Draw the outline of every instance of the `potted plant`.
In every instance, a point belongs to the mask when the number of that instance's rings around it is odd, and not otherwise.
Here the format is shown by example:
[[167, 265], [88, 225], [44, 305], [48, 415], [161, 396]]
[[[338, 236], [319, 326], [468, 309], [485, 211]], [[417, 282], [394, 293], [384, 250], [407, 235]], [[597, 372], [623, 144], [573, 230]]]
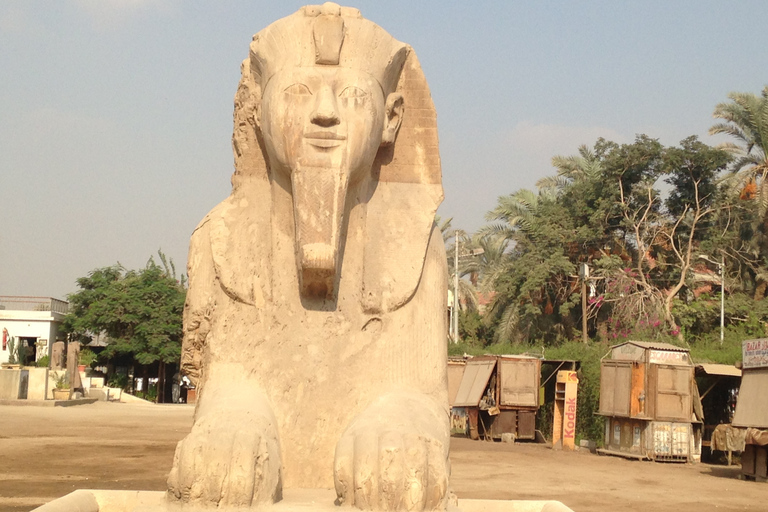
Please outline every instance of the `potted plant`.
[[53, 396], [54, 400], [69, 400], [70, 395], [69, 380], [69, 374], [65, 371], [63, 372], [51, 372], [52, 377], [53, 375], [54, 385]]
[[11, 369], [20, 368], [17, 358], [18, 351], [17, 351], [14, 339], [10, 338], [8, 342], [8, 347], [9, 353], [8, 358], [8, 362], [2, 364], [3, 367]]
[[79, 361], [78, 371], [83, 372], [86, 368], [91, 366], [97, 359], [97, 355], [90, 349], [87, 348], [80, 351], [78, 363]]

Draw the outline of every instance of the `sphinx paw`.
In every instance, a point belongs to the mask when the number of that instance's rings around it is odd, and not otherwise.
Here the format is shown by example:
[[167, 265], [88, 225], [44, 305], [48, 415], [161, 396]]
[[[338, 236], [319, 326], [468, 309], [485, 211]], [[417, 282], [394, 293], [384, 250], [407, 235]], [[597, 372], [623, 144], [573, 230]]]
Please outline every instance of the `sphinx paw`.
[[402, 426], [390, 429], [380, 426], [369, 428], [359, 426], [346, 432], [337, 444], [335, 460], [334, 477], [338, 500], [342, 504], [349, 504], [363, 510], [419, 511], [430, 510], [443, 510], [446, 504], [449, 470], [447, 442]]
[[259, 503], [272, 503], [279, 499], [281, 492], [281, 480], [280, 476], [281, 462], [277, 438], [268, 422], [260, 421], [247, 414], [219, 414], [206, 416], [195, 423], [190, 434], [177, 445], [173, 468], [168, 479], [168, 495], [170, 499], [205, 506], [247, 507]]

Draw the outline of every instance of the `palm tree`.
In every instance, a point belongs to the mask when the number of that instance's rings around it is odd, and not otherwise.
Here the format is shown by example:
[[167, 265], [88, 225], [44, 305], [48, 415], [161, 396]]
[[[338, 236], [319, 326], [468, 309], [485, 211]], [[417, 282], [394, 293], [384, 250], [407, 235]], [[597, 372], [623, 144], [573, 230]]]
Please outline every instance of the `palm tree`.
[[453, 218], [451, 216], [443, 221], [439, 215], [435, 215], [435, 223], [441, 232], [445, 244], [454, 234], [454, 230], [452, 230], [452, 222]]
[[540, 189], [548, 189], [559, 195], [563, 193], [569, 186], [578, 181], [600, 179], [603, 170], [600, 157], [595, 154], [587, 145], [581, 145], [578, 149], [578, 155], [564, 156], [556, 156], [552, 158], [552, 164], [558, 171], [556, 176], [551, 176], [540, 179], [535, 185]]
[[[733, 173], [724, 180], [726, 186], [743, 199], [749, 200], [756, 199], [758, 225], [755, 230], [761, 236], [751, 240], [754, 252], [758, 253], [763, 263], [768, 261], [768, 86], [765, 86], [759, 96], [752, 93], [730, 92], [727, 97], [732, 101], [717, 104], [712, 116], [723, 121], [710, 127], [709, 134], [729, 134], [736, 142], [723, 143], [720, 147], [734, 155], [735, 159], [732, 168]], [[765, 272], [757, 272], [756, 281], [759, 283], [755, 291], [755, 298], [762, 298], [768, 284], [767, 280], [761, 278]]]
[[[509, 341], [518, 342], [528, 338], [534, 322], [530, 309], [526, 314], [524, 310], [526, 303], [544, 304], [546, 292], [543, 286], [539, 289], [526, 291], [521, 289], [524, 280], [520, 281], [525, 263], [521, 263], [519, 249], [526, 253], [537, 245], [537, 240], [547, 236], [542, 229], [547, 230], [547, 205], [556, 200], [558, 192], [556, 188], [544, 187], [535, 192], [523, 189], [499, 198], [497, 206], [486, 215], [486, 219], [493, 222], [478, 231], [477, 240], [486, 252], [482, 261], [482, 273], [480, 284], [483, 291], [497, 291], [485, 317], [487, 322], [496, 322], [495, 336], [498, 341]], [[518, 254], [514, 255], [508, 250], [514, 245]], [[537, 265], [543, 262], [537, 261]]]
[[498, 198], [498, 204], [486, 214], [486, 220], [493, 222], [480, 229], [478, 233], [481, 237], [488, 235], [497, 235], [509, 241], [515, 240], [517, 231], [532, 237], [535, 233], [535, 217], [538, 206], [544, 200], [553, 199], [555, 195], [554, 189], [542, 189], [537, 193], [527, 189], [521, 189], [513, 193]]
[[742, 186], [753, 180], [759, 182], [759, 205], [762, 218], [768, 208], [768, 183], [766, 179], [768, 172], [768, 86], [765, 86], [760, 96], [750, 93], [731, 92], [727, 95], [731, 101], [718, 104], [715, 108], [713, 116], [724, 121], [713, 125], [708, 132], [712, 135], [717, 134], [726, 134], [736, 139], [737, 143], [722, 143], [721, 148], [731, 153], [736, 157], [732, 169], [740, 179], [738, 180]]
[[489, 292], [493, 290], [493, 285], [500, 275], [509, 270], [509, 258], [507, 252], [510, 243], [509, 239], [497, 234], [482, 234], [478, 233], [472, 237], [472, 246], [478, 254], [466, 262], [464, 271], [470, 275], [470, 280], [484, 292]]

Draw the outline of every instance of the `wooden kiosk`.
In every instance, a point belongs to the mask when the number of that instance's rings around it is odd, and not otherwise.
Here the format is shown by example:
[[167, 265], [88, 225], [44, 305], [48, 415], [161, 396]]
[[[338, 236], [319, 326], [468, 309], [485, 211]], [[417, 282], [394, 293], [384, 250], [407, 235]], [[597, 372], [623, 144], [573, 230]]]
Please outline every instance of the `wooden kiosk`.
[[660, 461], [694, 462], [700, 460], [703, 414], [694, 377], [694, 368], [687, 349], [664, 343], [629, 341], [612, 347], [601, 363], [600, 405], [599, 414], [605, 417], [605, 447], [597, 453]]
[[742, 380], [732, 426], [746, 429], [745, 436], [745, 444], [741, 459], [742, 467], [742, 475], [748, 479], [763, 481], [768, 480], [768, 401], [766, 397], [768, 393], [768, 338], [748, 340], [742, 341]]
[[503, 434], [511, 434], [516, 439], [535, 440], [535, 419], [539, 404], [539, 391], [541, 367], [541, 360], [531, 356], [504, 356], [481, 356], [467, 359], [455, 397], [452, 402], [453, 415], [457, 416], [461, 410], [466, 412], [469, 434], [472, 439], [501, 439]]

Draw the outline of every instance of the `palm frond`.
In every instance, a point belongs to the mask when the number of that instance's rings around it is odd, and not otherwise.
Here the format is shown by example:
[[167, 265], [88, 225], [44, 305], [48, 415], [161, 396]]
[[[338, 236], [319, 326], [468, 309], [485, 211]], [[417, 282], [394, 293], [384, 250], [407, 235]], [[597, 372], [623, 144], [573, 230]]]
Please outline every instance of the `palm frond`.
[[519, 321], [519, 312], [517, 304], [510, 303], [503, 312], [496, 332], [497, 342], [503, 342], [508, 341], [516, 343], [520, 340], [521, 336]]
[[509, 225], [501, 223], [494, 223], [483, 226], [475, 233], [479, 236], [497, 236], [501, 238], [511, 239], [514, 234], [514, 230]]
[[566, 188], [572, 182], [567, 178], [558, 174], [557, 176], [549, 176], [542, 178], [536, 182], [536, 187], [540, 189], [547, 189], [562, 190]]
[[444, 242], [451, 238], [452, 234], [451, 224], [452, 224], [453, 217], [450, 217], [443, 221], [439, 215], [435, 215], [435, 223], [438, 227], [442, 234]]
[[463, 279], [459, 279], [459, 304], [463, 309], [471, 311], [477, 311], [479, 304], [476, 290], [471, 283]]

